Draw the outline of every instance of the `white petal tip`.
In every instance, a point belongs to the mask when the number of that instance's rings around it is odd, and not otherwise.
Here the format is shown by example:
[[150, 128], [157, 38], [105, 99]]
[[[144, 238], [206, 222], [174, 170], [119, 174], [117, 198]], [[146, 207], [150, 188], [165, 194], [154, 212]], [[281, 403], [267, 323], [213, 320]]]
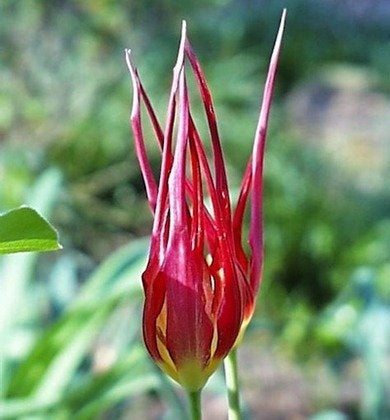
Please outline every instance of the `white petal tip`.
[[287, 13], [287, 9], [285, 7], [282, 12], [282, 14], [280, 22], [280, 27], [283, 28], [284, 28], [285, 24], [286, 17]]

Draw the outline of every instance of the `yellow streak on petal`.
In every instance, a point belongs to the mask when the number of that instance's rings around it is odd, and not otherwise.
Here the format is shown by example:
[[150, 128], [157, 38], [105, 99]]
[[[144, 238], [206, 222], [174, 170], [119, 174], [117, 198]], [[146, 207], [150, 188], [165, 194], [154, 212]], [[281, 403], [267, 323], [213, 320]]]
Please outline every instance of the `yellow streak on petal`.
[[212, 360], [214, 356], [214, 354], [217, 348], [218, 340], [218, 334], [217, 325], [215, 322], [214, 327], [213, 336], [212, 338], [210, 352], [210, 360]]
[[233, 349], [237, 348], [241, 343], [245, 333], [247, 327], [251, 320], [252, 316], [249, 317], [244, 319], [241, 325], [239, 333], [233, 346]]
[[163, 361], [157, 362], [158, 366], [168, 375], [177, 381], [178, 379], [177, 371], [172, 359], [166, 346], [166, 333], [167, 315], [166, 300], [159, 315], [156, 320], [156, 326], [159, 333], [157, 337], [157, 347], [161, 357]]

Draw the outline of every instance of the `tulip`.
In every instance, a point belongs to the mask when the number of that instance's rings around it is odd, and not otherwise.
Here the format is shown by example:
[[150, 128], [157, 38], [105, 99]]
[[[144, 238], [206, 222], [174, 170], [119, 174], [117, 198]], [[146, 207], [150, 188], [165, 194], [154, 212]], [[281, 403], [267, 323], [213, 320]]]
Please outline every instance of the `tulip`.
[[[145, 344], [152, 358], [163, 371], [191, 392], [200, 390], [225, 357], [238, 342], [254, 311], [256, 295], [260, 284], [263, 262], [263, 235], [262, 218], [263, 162], [265, 141], [271, 100], [285, 17], [283, 14], [270, 63], [252, 154], [245, 171], [237, 204], [233, 212], [231, 206], [226, 171], [212, 98], [203, 72], [186, 34], [186, 25], [183, 21], [181, 40], [168, 103], [166, 123], [162, 129], [132, 59], [130, 50], [126, 50], [126, 59], [133, 85], [133, 101], [131, 120], [136, 152], [145, 184], [148, 201], [154, 217], [148, 262], [142, 277], [145, 296], [143, 316], [143, 332]], [[185, 68], [186, 62], [191, 70], [204, 107], [211, 147], [210, 157], [206, 152], [205, 144], [195, 123], [190, 107]], [[159, 181], [155, 179], [148, 156], [141, 116], [141, 104], [145, 108], [162, 155]], [[249, 252], [245, 252], [242, 242], [242, 230], [244, 215], [250, 201]]]

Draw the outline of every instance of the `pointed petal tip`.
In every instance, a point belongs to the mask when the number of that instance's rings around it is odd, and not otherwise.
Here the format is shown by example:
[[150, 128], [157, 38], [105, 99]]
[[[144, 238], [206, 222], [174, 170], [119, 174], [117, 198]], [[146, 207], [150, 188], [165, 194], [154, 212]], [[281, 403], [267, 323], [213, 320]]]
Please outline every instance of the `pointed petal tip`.
[[133, 101], [131, 113], [130, 118], [132, 120], [137, 117], [137, 113], [139, 112], [139, 84], [138, 80], [137, 71], [132, 59], [132, 53], [131, 49], [126, 48], [125, 51], [125, 58], [126, 62], [131, 78], [133, 89]]
[[182, 37], [184, 33], [185, 36], [186, 34], [186, 32], [187, 24], [185, 19], [183, 19], [182, 22], [181, 31], [182, 29]]
[[187, 35], [187, 28], [186, 21], [182, 19], [181, 36], [179, 50], [179, 56], [184, 52], [184, 48], [185, 42]]
[[270, 65], [273, 67], [277, 65], [278, 60], [282, 42], [282, 40], [284, 32], [287, 10], [285, 7], [282, 12], [282, 13], [278, 30], [271, 57], [271, 60]]
[[178, 75], [180, 71], [184, 64], [184, 52], [186, 40], [186, 21], [182, 19], [181, 36], [180, 43], [177, 58], [177, 60], [173, 70], [174, 72], [174, 80], [173, 85], [177, 87], [178, 79]]
[[125, 51], [125, 58], [128, 69], [130, 71], [131, 75], [133, 75], [135, 70], [135, 66], [133, 62], [132, 55], [132, 50], [126, 48]]
[[281, 16], [279, 28], [278, 35], [280, 34], [280, 36], [281, 36], [284, 30], [285, 24], [287, 14], [287, 10], [288, 9], [284, 8]]

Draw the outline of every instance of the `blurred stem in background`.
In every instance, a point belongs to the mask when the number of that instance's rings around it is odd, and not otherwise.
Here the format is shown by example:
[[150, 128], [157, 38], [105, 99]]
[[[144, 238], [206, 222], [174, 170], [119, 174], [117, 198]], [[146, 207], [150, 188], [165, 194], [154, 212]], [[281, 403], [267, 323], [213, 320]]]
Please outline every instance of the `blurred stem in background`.
[[233, 349], [225, 359], [224, 362], [225, 378], [227, 391], [228, 403], [229, 410], [228, 411], [228, 416], [229, 420], [241, 420], [240, 399], [240, 393], [238, 373], [237, 358], [237, 349]]

